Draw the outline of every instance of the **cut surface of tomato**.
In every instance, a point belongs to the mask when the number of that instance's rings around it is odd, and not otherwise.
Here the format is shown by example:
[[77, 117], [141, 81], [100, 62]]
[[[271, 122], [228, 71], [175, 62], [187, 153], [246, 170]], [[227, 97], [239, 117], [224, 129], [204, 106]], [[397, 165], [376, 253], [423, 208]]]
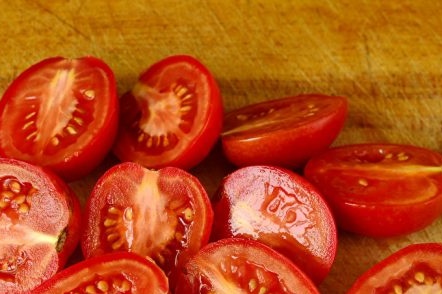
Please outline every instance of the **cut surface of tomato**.
[[159, 168], [167, 166], [173, 166], [185, 169], [189, 169], [199, 163], [208, 154], [220, 135], [222, 124], [223, 107], [219, 89], [214, 78], [207, 68], [193, 57], [185, 55], [174, 55], [166, 58], [156, 63], [140, 75], [139, 80], [132, 90], [121, 97], [121, 118], [119, 134], [114, 147], [114, 152], [120, 160], [137, 162], [148, 168]]
[[0, 102], [0, 155], [18, 159], [49, 168], [68, 180], [76, 180], [87, 174], [101, 162], [110, 149], [116, 135], [118, 124], [118, 102], [115, 79], [112, 70], [102, 61], [93, 57], [86, 57], [75, 59], [70, 59], [59, 57], [46, 59], [30, 67], [17, 77], [6, 90]]
[[0, 158], [0, 234], [1, 238], [0, 245], [0, 293], [10, 294], [27, 292], [55, 274], [66, 262], [70, 254], [74, 251], [79, 239], [80, 206], [78, 200], [66, 184], [54, 174], [39, 167], [17, 160]]
[[442, 293], [442, 244], [438, 243], [419, 243], [407, 246], [397, 251], [375, 265], [360, 276], [348, 291], [347, 294], [377, 294], [400, 293]]
[[34, 294], [96, 293], [132, 293], [155, 294], [168, 294], [169, 290], [167, 278], [160, 268], [151, 260], [133, 253], [125, 252], [119, 252], [117, 253], [111, 253], [86, 260], [73, 265], [61, 271], [33, 291]]
[[126, 162], [117, 165], [108, 170], [96, 184], [86, 204], [86, 219], [85, 228], [81, 243], [84, 256], [88, 258], [110, 252], [119, 251], [129, 251], [153, 258], [165, 271], [168, 276], [204, 245], [208, 242], [213, 219], [213, 213], [208, 196], [198, 179], [181, 169], [172, 167], [164, 168], [157, 171], [147, 169], [136, 163]]
[[226, 176], [220, 186], [214, 202], [215, 219], [212, 234], [213, 240], [231, 237], [243, 237], [258, 240], [268, 245], [288, 257], [314, 281], [319, 284], [326, 276], [330, 270], [336, 254], [337, 244], [337, 236], [335, 223], [329, 209], [316, 188], [300, 176], [291, 171], [282, 168], [270, 166], [251, 166], [241, 168]]
[[311, 280], [297, 267], [285, 257], [269, 247], [257, 241], [239, 238], [227, 238], [209, 244], [204, 247], [193, 257], [188, 262], [179, 277], [175, 293], [197, 294], [218, 293], [222, 294], [243, 293], [301, 293], [306, 294], [319, 293]]
[[305, 176], [318, 187], [333, 210], [338, 226], [344, 230], [375, 237], [383, 237], [407, 234], [424, 228], [433, 222], [442, 212], [442, 155], [431, 150], [414, 146], [390, 144], [358, 144], [335, 147], [311, 159], [306, 166], [304, 172]]
[[230, 112], [225, 115], [223, 132], [221, 136], [223, 151], [226, 157], [237, 166], [243, 166], [265, 164], [294, 168], [302, 167], [310, 157], [321, 152], [331, 145], [342, 129], [346, 118], [348, 105], [346, 97], [330, 96], [319, 94], [309, 94], [266, 101], [246, 106]]

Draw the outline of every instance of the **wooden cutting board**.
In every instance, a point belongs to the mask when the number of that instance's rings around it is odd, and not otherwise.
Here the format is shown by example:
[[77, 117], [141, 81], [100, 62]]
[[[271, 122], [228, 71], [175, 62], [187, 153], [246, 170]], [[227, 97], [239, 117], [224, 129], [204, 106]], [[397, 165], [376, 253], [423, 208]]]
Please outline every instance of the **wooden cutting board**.
[[[122, 0], [104, 1], [62, 0], [15, 0], [0, 2], [0, 91], [2, 92], [16, 75], [30, 65], [46, 57], [58, 55], [69, 57], [92, 55], [102, 58], [115, 70], [120, 94], [129, 89], [141, 71], [154, 62], [168, 55], [182, 53], [194, 55], [210, 68], [220, 85], [226, 110], [268, 99], [304, 93], [318, 92], [346, 96], [350, 102], [350, 112], [346, 126], [335, 144], [383, 141], [414, 144], [442, 151], [442, 53], [442, 2], [426, 0], [388, 1], [346, 0], [250, 1], [214, 0], [208, 1]], [[358, 275], [385, 256], [410, 243], [430, 241], [442, 241], [442, 219], [423, 231], [403, 237], [376, 240], [340, 232], [338, 254], [333, 268], [329, 276], [320, 287], [322, 293], [344, 293]], [[222, 156], [218, 146], [202, 164], [191, 171], [202, 180], [210, 195], [215, 191], [220, 179], [231, 169]], [[80, 196], [86, 198], [97, 177], [114, 162], [110, 158], [90, 177], [71, 184]]]

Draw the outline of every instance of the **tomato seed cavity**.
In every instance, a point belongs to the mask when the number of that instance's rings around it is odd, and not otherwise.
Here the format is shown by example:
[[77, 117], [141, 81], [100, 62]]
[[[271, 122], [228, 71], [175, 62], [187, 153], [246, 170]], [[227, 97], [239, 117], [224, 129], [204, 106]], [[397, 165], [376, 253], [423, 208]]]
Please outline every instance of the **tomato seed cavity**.
[[113, 276], [106, 278], [96, 275], [92, 281], [89, 281], [79, 287], [66, 293], [72, 294], [76, 294], [85, 293], [89, 294], [110, 293], [131, 293], [132, 283], [126, 278], [122, 275]]
[[114, 251], [121, 250], [126, 250], [130, 249], [131, 244], [129, 244], [128, 239], [128, 234], [131, 234], [133, 227], [133, 211], [131, 207], [128, 207], [124, 209], [115, 206], [111, 206], [107, 208], [103, 224], [105, 236], [105, 239], [110, 248]]
[[32, 196], [37, 192], [37, 189], [33, 187], [31, 183], [26, 182], [22, 184], [16, 177], [4, 177], [0, 179], [0, 181], [2, 190], [0, 192], [0, 212], [5, 213], [12, 219], [16, 218], [21, 214], [27, 214], [31, 207], [31, 200]]

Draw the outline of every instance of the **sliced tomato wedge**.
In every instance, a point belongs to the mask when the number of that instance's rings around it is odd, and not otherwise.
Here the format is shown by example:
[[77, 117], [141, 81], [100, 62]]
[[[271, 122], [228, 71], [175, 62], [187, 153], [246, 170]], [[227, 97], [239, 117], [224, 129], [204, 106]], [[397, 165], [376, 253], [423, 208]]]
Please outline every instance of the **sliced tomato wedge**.
[[239, 238], [226, 238], [210, 244], [202, 248], [200, 252], [189, 260], [179, 278], [175, 294], [185, 293], [190, 294], [220, 293], [224, 294], [237, 293], [297, 293], [310, 294], [319, 292], [310, 279], [288, 259], [269, 247], [257, 241]]
[[88, 258], [116, 251], [129, 251], [153, 258], [165, 271], [169, 277], [176, 268], [181, 266], [204, 245], [208, 242], [213, 219], [213, 213], [209, 199], [203, 187], [197, 178], [181, 169], [172, 167], [165, 168], [158, 171], [149, 170], [136, 163], [126, 162], [114, 166], [101, 177], [94, 188], [86, 204], [86, 217], [85, 228], [81, 243], [84, 256]]
[[133, 253], [125, 252], [112, 253], [89, 259], [78, 263], [61, 271], [31, 292], [37, 294], [58, 294], [81, 293], [132, 293], [155, 294], [168, 294], [169, 290], [167, 278], [160, 268], [151, 260]]
[[223, 132], [221, 136], [223, 151], [228, 160], [238, 166], [268, 164], [291, 168], [298, 168], [303, 166], [309, 158], [323, 151], [331, 145], [343, 128], [347, 113], [348, 103], [346, 98], [337, 96], [330, 96], [319, 94], [308, 94], [266, 101], [246, 106], [230, 112], [225, 115]]
[[215, 219], [212, 234], [213, 240], [231, 237], [243, 237], [257, 240], [275, 249], [289, 258], [318, 284], [325, 278], [330, 270], [335, 258], [337, 246], [337, 234], [334, 220], [328, 207], [315, 187], [309, 183], [305, 179], [291, 171], [282, 168], [270, 166], [251, 166], [238, 169], [224, 178], [218, 190], [214, 204]]
[[304, 173], [307, 178], [318, 187], [332, 208], [338, 225], [341, 229], [360, 234], [375, 237], [386, 237], [407, 234], [425, 228], [442, 214], [442, 155], [431, 150], [414, 146], [391, 144], [356, 144], [333, 148], [311, 159], [306, 166]]
[[202, 159], [206, 157], [219, 137], [222, 126], [223, 107], [219, 89], [213, 76], [205, 66], [193, 57], [185, 55], [174, 55], [166, 58], [154, 64], [139, 76], [139, 80], [132, 90], [121, 97], [121, 118], [119, 134], [113, 151], [121, 161], [134, 161], [150, 168], [157, 168], [172, 166], [188, 169], [198, 164]]
[[438, 243], [421, 243], [409, 245], [399, 250], [378, 263], [361, 275], [355, 282], [346, 294], [370, 294], [374, 293], [378, 294], [399, 293], [442, 293], [442, 244]]
[[118, 102], [115, 79], [112, 70], [102, 61], [93, 57], [85, 57], [77, 59], [70, 59], [59, 57], [54, 57], [42, 61], [32, 66], [19, 75], [6, 90], [0, 102], [0, 156], [14, 158], [50, 168], [67, 180], [76, 180], [88, 174], [99, 164], [110, 150], [116, 135], [118, 124]]
[[74, 250], [78, 243], [80, 227], [80, 204], [70, 188], [59, 178], [54, 174], [39, 167], [17, 160], [0, 158], [0, 251], [0, 293], [25, 293], [53, 275], [64, 266], [69, 256]]

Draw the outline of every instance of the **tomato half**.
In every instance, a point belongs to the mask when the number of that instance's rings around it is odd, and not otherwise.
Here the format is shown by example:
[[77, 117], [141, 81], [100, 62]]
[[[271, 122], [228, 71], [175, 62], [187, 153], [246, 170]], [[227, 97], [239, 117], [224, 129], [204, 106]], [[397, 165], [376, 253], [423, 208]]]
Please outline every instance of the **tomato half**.
[[54, 174], [39, 167], [24, 162], [11, 159], [0, 158], [0, 292], [9, 294], [26, 292], [52, 276], [66, 263], [68, 257], [74, 250], [78, 242], [80, 226], [80, 206], [78, 200], [68, 186]]
[[294, 168], [302, 167], [309, 158], [325, 150], [336, 138], [343, 127], [346, 118], [348, 105], [346, 98], [342, 97], [317, 94], [310, 94], [273, 100], [250, 105], [227, 113], [224, 122], [224, 128], [221, 136], [223, 151], [228, 160], [238, 166], [265, 164]]
[[89, 293], [132, 293], [155, 294], [168, 294], [169, 290], [167, 278], [160, 268], [151, 260], [133, 253], [126, 252], [112, 253], [89, 259], [78, 263], [63, 270], [31, 292], [37, 294], [41, 293], [48, 294]]
[[121, 97], [121, 118], [119, 134], [114, 147], [114, 152], [121, 161], [135, 161], [146, 167], [157, 168], [172, 166], [188, 169], [198, 164], [209, 152], [217, 140], [221, 132], [223, 111], [220, 93], [215, 79], [206, 67], [193, 57], [184, 55], [176, 55], [164, 59], [154, 64], [139, 76], [139, 80], [132, 90]]
[[169, 275], [208, 242], [213, 219], [213, 213], [209, 199], [204, 189], [198, 179], [181, 169], [172, 167], [161, 169], [159, 171], [149, 170], [136, 163], [126, 162], [117, 165], [108, 170], [99, 180], [93, 190], [86, 204], [86, 220], [85, 229], [81, 244], [84, 256], [88, 258], [110, 252], [119, 251], [129, 251], [153, 258], [164, 270]]
[[361, 275], [355, 282], [346, 294], [373, 294], [406, 293], [442, 293], [442, 243], [420, 243], [409, 245], [399, 250], [378, 263]]
[[225, 177], [220, 186], [214, 207], [215, 219], [212, 234], [213, 239], [218, 239], [230, 237], [244, 237], [258, 240], [275, 249], [289, 258], [318, 284], [323, 280], [330, 270], [335, 258], [337, 245], [337, 234], [335, 224], [329, 209], [316, 188], [300, 176], [291, 171], [276, 167], [268, 166], [249, 166], [237, 170]]
[[297, 267], [285, 257], [269, 247], [257, 241], [238, 238], [228, 238], [209, 244], [202, 248], [200, 252], [189, 260], [179, 277], [177, 286], [175, 290], [175, 294], [239, 293], [319, 293], [311, 280]]
[[344, 230], [375, 237], [382, 237], [406, 234], [425, 228], [442, 214], [442, 155], [431, 150], [414, 146], [390, 144], [358, 144], [333, 148], [310, 160], [305, 168], [305, 176], [319, 188], [334, 212], [338, 226]]
[[99, 164], [110, 150], [116, 135], [118, 124], [118, 100], [114, 75], [110, 68], [102, 61], [93, 57], [85, 57], [77, 59], [68, 59], [60, 57], [54, 57], [42, 61], [32, 66], [19, 75], [6, 90], [0, 102], [0, 156], [14, 158], [50, 168], [67, 180], [75, 180], [87, 174]]

